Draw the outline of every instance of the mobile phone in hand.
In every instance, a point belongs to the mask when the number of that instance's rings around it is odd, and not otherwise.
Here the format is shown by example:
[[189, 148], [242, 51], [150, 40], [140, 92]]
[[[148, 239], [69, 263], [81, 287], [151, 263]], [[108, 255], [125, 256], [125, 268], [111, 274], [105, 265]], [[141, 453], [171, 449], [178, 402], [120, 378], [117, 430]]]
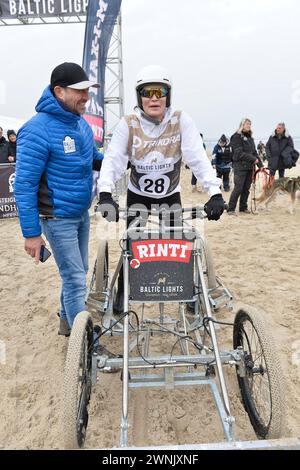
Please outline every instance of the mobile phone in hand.
[[44, 246], [46, 245], [42, 245], [40, 251], [40, 259], [39, 257], [40, 262], [44, 263], [51, 255], [51, 252]]

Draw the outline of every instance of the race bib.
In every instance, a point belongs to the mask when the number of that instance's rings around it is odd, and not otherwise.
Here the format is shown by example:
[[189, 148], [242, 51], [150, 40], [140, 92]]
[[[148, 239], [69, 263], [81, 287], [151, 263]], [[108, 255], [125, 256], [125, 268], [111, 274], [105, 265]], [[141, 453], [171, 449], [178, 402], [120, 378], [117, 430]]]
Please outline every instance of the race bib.
[[170, 185], [170, 180], [168, 176], [166, 175], [162, 175], [156, 176], [149, 174], [150, 175], [145, 175], [140, 178], [139, 181], [140, 190], [144, 193], [150, 195], [148, 196], [155, 195], [163, 195], [167, 194], [168, 189]]

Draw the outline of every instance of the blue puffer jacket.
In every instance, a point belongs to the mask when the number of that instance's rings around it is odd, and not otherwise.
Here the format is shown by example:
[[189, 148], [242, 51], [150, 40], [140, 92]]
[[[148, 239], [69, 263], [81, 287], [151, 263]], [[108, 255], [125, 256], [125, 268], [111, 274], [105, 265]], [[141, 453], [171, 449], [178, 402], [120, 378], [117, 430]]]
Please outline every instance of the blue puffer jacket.
[[91, 201], [93, 160], [98, 160], [103, 158], [102, 154], [98, 152], [93, 140], [93, 133], [88, 123], [80, 116], [70, 112], [63, 108], [56, 99], [48, 86], [45, 90], [36, 107], [37, 114], [24, 125], [20, 130], [17, 137], [17, 157], [16, 174], [14, 189], [23, 236], [27, 238], [41, 235], [41, 229], [38, 214], [66, 218], [81, 216], [89, 207]]

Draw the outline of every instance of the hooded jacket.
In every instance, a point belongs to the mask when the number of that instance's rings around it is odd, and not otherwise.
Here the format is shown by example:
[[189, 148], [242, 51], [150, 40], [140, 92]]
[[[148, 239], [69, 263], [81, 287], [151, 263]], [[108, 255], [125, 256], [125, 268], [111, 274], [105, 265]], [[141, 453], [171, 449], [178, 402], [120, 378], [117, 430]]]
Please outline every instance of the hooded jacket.
[[8, 144], [8, 156], [10, 156], [14, 157], [15, 162], [16, 160], [16, 141], [14, 142], [9, 141]]
[[26, 123], [18, 133], [16, 174], [14, 189], [22, 231], [24, 237], [35, 237], [41, 234], [39, 215], [62, 218], [80, 217], [89, 207], [91, 200], [93, 159], [100, 160], [104, 157], [98, 151], [94, 143], [92, 130], [84, 118], [63, 108], [47, 86], [36, 106], [37, 114]]
[[271, 135], [266, 145], [266, 151], [268, 162], [268, 168], [274, 171], [281, 169], [284, 169], [288, 167], [285, 163], [284, 156], [294, 151], [294, 145], [293, 141], [291, 137], [287, 131], [280, 138], [276, 132], [272, 135]]
[[226, 144], [223, 147], [219, 144], [222, 143], [221, 138], [215, 146], [212, 153], [212, 165], [215, 165], [218, 169], [223, 171], [224, 170], [228, 172], [232, 167], [232, 149], [227, 139], [222, 141]]
[[244, 132], [240, 133], [236, 132], [231, 138], [230, 142], [233, 152], [233, 167], [235, 171], [247, 171], [252, 170], [255, 162], [258, 158], [258, 154], [256, 150], [254, 140], [251, 133]]
[[9, 163], [8, 160], [8, 143], [4, 137], [3, 136], [0, 140], [0, 164], [3, 163]]

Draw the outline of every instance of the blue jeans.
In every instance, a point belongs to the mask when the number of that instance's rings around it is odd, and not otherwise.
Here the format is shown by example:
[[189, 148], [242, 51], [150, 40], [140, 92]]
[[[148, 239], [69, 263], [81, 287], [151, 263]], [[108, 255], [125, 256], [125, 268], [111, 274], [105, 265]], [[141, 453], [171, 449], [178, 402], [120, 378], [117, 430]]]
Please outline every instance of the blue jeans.
[[41, 219], [42, 229], [51, 247], [62, 280], [60, 317], [67, 320], [71, 328], [76, 315], [80, 312], [86, 309], [85, 305], [86, 287], [86, 275], [88, 271], [88, 252], [89, 230], [90, 224], [88, 210], [81, 217], [73, 218]]

